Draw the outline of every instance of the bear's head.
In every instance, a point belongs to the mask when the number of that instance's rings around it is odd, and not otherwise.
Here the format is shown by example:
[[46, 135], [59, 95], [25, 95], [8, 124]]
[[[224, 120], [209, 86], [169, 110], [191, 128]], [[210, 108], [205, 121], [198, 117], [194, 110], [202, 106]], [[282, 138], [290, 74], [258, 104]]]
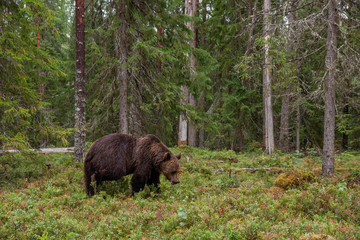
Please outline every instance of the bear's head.
[[170, 152], [165, 152], [163, 155], [163, 162], [162, 160], [159, 166], [159, 172], [163, 174], [172, 184], [176, 184], [180, 182], [179, 179], [180, 165], [179, 160], [181, 157], [181, 153], [174, 155], [172, 152], [168, 151]]
[[181, 153], [175, 155], [155, 136], [150, 134], [141, 139], [141, 145], [150, 159], [152, 159], [153, 165], [158, 173], [163, 174], [172, 184], [176, 184], [180, 182], [179, 179], [180, 165], [179, 160], [181, 157]]

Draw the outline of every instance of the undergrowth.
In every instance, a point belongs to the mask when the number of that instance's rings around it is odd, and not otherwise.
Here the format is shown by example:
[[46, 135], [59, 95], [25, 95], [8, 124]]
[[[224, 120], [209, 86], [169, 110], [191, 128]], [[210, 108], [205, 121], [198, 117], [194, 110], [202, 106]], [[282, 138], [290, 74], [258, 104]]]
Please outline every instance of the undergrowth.
[[[147, 187], [141, 192], [131, 197], [130, 176], [118, 181], [108, 182], [100, 186], [96, 195], [90, 198], [85, 195], [83, 179], [82, 164], [74, 162], [71, 154], [38, 155], [29, 153], [12, 155], [8, 154], [0, 157], [0, 239], [301, 239], [317, 239], [316, 236], [324, 236], [328, 239], [360, 239], [360, 163], [360, 154], [347, 152], [336, 156], [336, 174], [329, 178], [321, 178], [321, 158], [315, 155], [289, 154], [276, 153], [271, 158], [258, 152], [240, 154], [230, 151], [211, 151], [192, 148], [174, 148], [173, 153], [182, 152], [180, 184], [172, 186], [163, 176], [161, 180], [161, 193], [156, 193]], [[266, 168], [274, 168], [286, 173], [297, 171], [311, 173], [311, 180], [298, 185], [282, 188], [274, 184], [280, 173], [263, 170]], [[243, 168], [258, 168], [255, 172], [244, 171]]]

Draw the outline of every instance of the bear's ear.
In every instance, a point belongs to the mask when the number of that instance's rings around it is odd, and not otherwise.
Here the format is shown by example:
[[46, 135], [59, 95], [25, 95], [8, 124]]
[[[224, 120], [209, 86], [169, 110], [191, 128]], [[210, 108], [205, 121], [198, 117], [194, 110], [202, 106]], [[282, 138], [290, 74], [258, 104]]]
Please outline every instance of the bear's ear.
[[180, 159], [181, 157], [181, 153], [180, 153], [176, 155], [175, 155], [177, 159]]
[[171, 155], [170, 152], [166, 152], [164, 155], [163, 161], [166, 161], [171, 159]]

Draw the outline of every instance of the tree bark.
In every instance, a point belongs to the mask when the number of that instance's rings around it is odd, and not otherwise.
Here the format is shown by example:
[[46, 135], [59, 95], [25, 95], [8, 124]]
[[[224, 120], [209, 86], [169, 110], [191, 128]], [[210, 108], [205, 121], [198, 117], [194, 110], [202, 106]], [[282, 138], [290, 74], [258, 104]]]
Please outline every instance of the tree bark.
[[118, 13], [117, 13], [120, 20], [120, 25], [118, 30], [118, 34], [116, 36], [116, 45], [115, 47], [118, 55], [119, 61], [119, 66], [116, 72], [116, 77], [119, 82], [119, 133], [125, 134], [129, 134], [128, 119], [128, 84], [127, 61], [128, 55], [127, 48], [126, 33], [127, 29], [126, 14], [126, 5], [125, 0], [119, 0], [119, 6], [117, 9]]
[[204, 46], [206, 43], [206, 26], [205, 21], [206, 23], [207, 9], [207, 0], [203, 0], [202, 3], [202, 25], [201, 23], [202, 29], [201, 44]]
[[[179, 129], [178, 142], [178, 146], [185, 145], [187, 145], [187, 127], [188, 127], [186, 114], [183, 110], [180, 114], [179, 121]], [[184, 85], [182, 86], [181, 87], [181, 95], [180, 104], [185, 106], [188, 101], [188, 87]]]
[[[188, 135], [189, 146], [196, 147], [196, 143], [197, 143], [196, 139], [197, 137], [195, 125], [195, 121], [193, 120], [192, 119], [189, 123], [189, 137]], [[191, 93], [189, 93], [189, 105], [193, 107], [196, 107], [196, 101], [194, 95]]]
[[[189, 146], [195, 147], [196, 145], [196, 134], [195, 121], [193, 120], [192, 119], [189, 123], [188, 136]], [[197, 10], [197, 0], [186, 0], [185, 10], [185, 14], [194, 19], [195, 13]], [[193, 40], [188, 42], [191, 48], [196, 48], [197, 46], [197, 30], [195, 27], [195, 23], [193, 22], [188, 22], [187, 25], [189, 29], [191, 29], [194, 34], [193, 36]], [[193, 81], [195, 74], [195, 58], [193, 52], [191, 51], [188, 65], [189, 67], [190, 75], [190, 79]], [[196, 107], [196, 102], [195, 97], [190, 91], [189, 94], [189, 105], [193, 107]]]
[[271, 61], [269, 53], [270, 28], [271, 20], [270, 21], [271, 0], [264, 0], [264, 26], [263, 31], [265, 43], [264, 50], [264, 55], [263, 78], [263, 90], [264, 112], [264, 121], [265, 141], [266, 153], [271, 155], [274, 150], [274, 141], [273, 118], [272, 98], [271, 81]]
[[85, 125], [85, 65], [85, 21], [84, 0], [76, 0], [76, 59], [75, 99], [75, 139], [74, 156], [76, 161], [83, 161], [85, 154], [85, 142], [86, 138]]
[[253, 8], [252, 9], [250, 4], [248, 11], [248, 17], [252, 18], [251, 19], [251, 23], [249, 31], [249, 37], [247, 42], [247, 46], [245, 54], [246, 57], [250, 56], [252, 47], [253, 47], [254, 36], [254, 32], [256, 20], [257, 10], [257, 4], [258, 0], [255, 0]]
[[[348, 149], [348, 134], [345, 132], [344, 131], [342, 138], [342, 147], [343, 151], [349, 150]], [[343, 113], [346, 117], [349, 113], [349, 104], [346, 104], [343, 109]]]
[[328, 3], [328, 15], [327, 30], [326, 53], [325, 63], [326, 67], [325, 82], [325, 102], [324, 125], [324, 140], [322, 162], [322, 176], [328, 176], [334, 174], [334, 163], [335, 141], [335, 102], [336, 80], [337, 39], [338, 29], [338, 23], [337, 0], [330, 0]]
[[[202, 34], [201, 39], [201, 45], [204, 46], [205, 46], [206, 42], [206, 25], [205, 25], [207, 14], [207, 0], [203, 0], [202, 3], [202, 22], [201, 27], [202, 25], [202, 30], [201, 32]], [[199, 140], [198, 145], [200, 148], [204, 148], [205, 146], [205, 130], [203, 126], [204, 124], [204, 122], [203, 121], [199, 130]], [[199, 98], [199, 106], [204, 112], [205, 108], [205, 97], [204, 90], [202, 90], [202, 91]]]
[[199, 131], [199, 146], [200, 148], [204, 148], [205, 146], [205, 130], [202, 126], [201, 129]]
[[279, 136], [280, 149], [284, 152], [289, 152], [289, 114], [290, 96], [289, 98], [290, 93], [290, 89], [288, 88], [287, 88], [284, 93], [282, 101], [281, 111], [280, 130], [280, 138]]
[[[279, 137], [280, 149], [285, 152], [289, 152], [289, 128], [290, 106], [290, 95], [292, 91], [292, 84], [291, 82], [286, 84], [284, 93], [282, 97], [281, 117], [280, 124], [280, 135]], [[291, 36], [292, 32], [294, 31], [293, 26], [295, 19], [296, 12], [295, 8], [295, 4], [292, 0], [291, 3], [290, 10], [287, 17], [288, 19], [288, 25], [289, 25], [288, 29], [289, 33], [288, 34], [288, 38], [287, 51], [292, 52], [293, 50], [293, 40]]]
[[[27, 150], [31, 151], [44, 154], [61, 153], [74, 153], [74, 148], [70, 147], [68, 148], [47, 148], [33, 149], [29, 149]], [[9, 150], [0, 150], [0, 156], [6, 154], [16, 153], [20, 153], [22, 151], [20, 150], [13, 149]]]
[[[179, 126], [178, 145], [186, 145], [189, 143], [190, 146], [195, 146], [196, 133], [194, 125], [192, 122], [188, 124], [186, 114], [182, 112], [179, 119]], [[188, 102], [192, 106], [196, 105], [195, 99], [192, 93], [189, 93], [189, 88], [184, 84], [181, 88], [181, 97], [180, 101], [181, 105], [186, 105]], [[194, 16], [196, 5], [196, 0], [185, 0], [185, 14], [191, 18], [195, 17]], [[188, 64], [189, 70], [189, 74], [191, 80], [195, 74], [195, 60], [192, 51], [191, 51], [190, 55], [186, 53], [189, 60]], [[186, 22], [186, 26], [194, 32], [194, 25], [190, 22]], [[194, 39], [189, 41], [190, 48], [194, 48]], [[189, 137], [188, 134], [188, 126], [189, 124]]]
[[[158, 74], [160, 74], [162, 67], [162, 62], [160, 58], [157, 59], [158, 65], [158, 70], [159, 70]], [[158, 34], [160, 39], [162, 38], [162, 28], [163, 27], [159, 26], [157, 28], [157, 34]], [[161, 40], [159, 40], [158, 39], [157, 43], [160, 48], [162, 45]]]
[[[44, 85], [42, 82], [41, 75], [41, 71], [42, 70], [38, 69], [38, 73], [39, 91], [39, 101], [41, 102], [43, 101], [44, 93]], [[36, 17], [36, 22], [37, 32], [36, 36], [37, 42], [37, 48], [40, 49], [40, 17], [38, 14]], [[44, 137], [42, 136], [40, 136], [40, 147], [45, 147], [46, 145], [46, 141]], [[41, 131], [42, 127], [42, 119], [40, 119], [39, 128]]]
[[[41, 81], [41, 72], [39, 68], [38, 72], [39, 86], [40, 103], [41, 101], [42, 103], [43, 98], [44, 88], [43, 83]], [[37, 29], [38, 29], [36, 37], [37, 39], [37, 48], [40, 49], [40, 19], [39, 14], [36, 18], [37, 24]]]
[[296, 151], [300, 152], [300, 132], [301, 120], [301, 116], [300, 105], [298, 104], [296, 112]]

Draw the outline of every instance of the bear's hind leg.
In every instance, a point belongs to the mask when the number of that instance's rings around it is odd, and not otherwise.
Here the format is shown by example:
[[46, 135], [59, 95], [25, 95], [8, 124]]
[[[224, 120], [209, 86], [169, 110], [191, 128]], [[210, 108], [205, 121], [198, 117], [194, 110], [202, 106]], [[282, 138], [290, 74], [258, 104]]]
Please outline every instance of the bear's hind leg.
[[86, 173], [85, 175], [85, 186], [87, 195], [90, 196], [90, 197], [94, 195], [94, 189], [92, 185], [91, 187], [92, 178], [94, 174], [90, 176], [89, 177]]

